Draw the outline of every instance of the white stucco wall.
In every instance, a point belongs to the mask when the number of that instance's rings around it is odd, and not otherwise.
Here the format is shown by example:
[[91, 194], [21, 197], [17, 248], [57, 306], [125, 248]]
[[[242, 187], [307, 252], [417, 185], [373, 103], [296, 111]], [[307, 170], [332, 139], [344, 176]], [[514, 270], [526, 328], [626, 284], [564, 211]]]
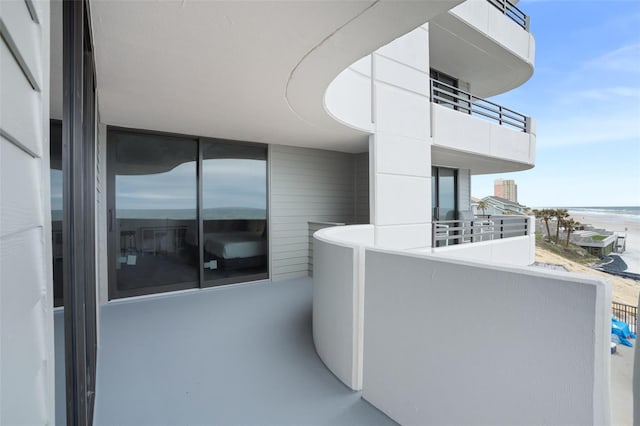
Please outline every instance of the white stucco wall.
[[375, 226], [375, 242], [377, 246], [406, 249], [428, 246], [430, 241], [431, 201], [431, 146], [429, 117], [430, 105], [428, 96], [429, 78], [429, 57], [428, 26], [424, 25], [384, 46], [373, 54], [374, 86], [373, 120], [377, 129], [371, 140], [373, 187], [372, 195], [373, 209], [372, 221]]
[[1, 1], [0, 6], [0, 20], [3, 24], [0, 46], [0, 424], [7, 425], [29, 424], [52, 424], [54, 420], [54, 375], [53, 302], [49, 159], [49, 116], [50, 8], [48, 2], [34, 1], [35, 14], [31, 15], [25, 1]]
[[[476, 262], [487, 262], [493, 264], [497, 264], [519, 266], [527, 266], [532, 264], [535, 260], [535, 235], [508, 238], [497, 240], [479, 242], [471, 244], [464, 244], [428, 249], [433, 256], [442, 258], [466, 260]], [[421, 251], [426, 254], [426, 250]]]
[[366, 249], [366, 262], [363, 397], [401, 424], [473, 425], [488, 424], [608, 424], [610, 420], [609, 370], [610, 304], [610, 285], [607, 280], [575, 274], [493, 266], [476, 263]]
[[328, 368], [344, 383], [352, 389], [359, 391], [362, 387], [362, 363], [364, 267], [364, 246], [373, 245], [373, 225], [357, 225], [322, 229], [314, 234], [313, 319], [313, 337], [317, 353]]
[[[433, 103], [431, 110], [433, 145], [467, 153], [473, 153], [483, 157], [490, 157], [504, 159], [511, 161], [533, 165], [535, 161], [535, 142], [536, 138], [534, 125], [531, 134], [509, 128], [487, 120], [459, 112]], [[473, 163], [467, 166], [473, 169]]]

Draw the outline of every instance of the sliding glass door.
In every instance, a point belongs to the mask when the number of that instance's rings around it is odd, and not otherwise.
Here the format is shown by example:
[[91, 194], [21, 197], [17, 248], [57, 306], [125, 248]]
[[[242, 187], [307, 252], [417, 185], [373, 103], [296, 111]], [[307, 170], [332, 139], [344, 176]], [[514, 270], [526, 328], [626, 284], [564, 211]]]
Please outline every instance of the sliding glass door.
[[267, 209], [267, 149], [264, 145], [153, 134], [121, 129], [108, 129], [109, 208], [110, 298], [116, 298], [183, 289], [227, 284], [268, 278]]
[[202, 175], [204, 280], [206, 285], [219, 285], [235, 282], [268, 278], [267, 261], [267, 152], [264, 146], [249, 145], [215, 141], [203, 141], [201, 146], [203, 157]]
[[110, 254], [112, 266], [111, 270], [115, 275], [110, 281], [110, 297], [121, 297], [198, 287], [199, 283], [198, 261], [197, 182], [197, 163], [198, 149], [197, 140], [116, 130], [109, 130], [108, 142], [110, 150], [109, 163], [112, 193], [112, 204], [109, 210], [109, 228], [112, 239]]

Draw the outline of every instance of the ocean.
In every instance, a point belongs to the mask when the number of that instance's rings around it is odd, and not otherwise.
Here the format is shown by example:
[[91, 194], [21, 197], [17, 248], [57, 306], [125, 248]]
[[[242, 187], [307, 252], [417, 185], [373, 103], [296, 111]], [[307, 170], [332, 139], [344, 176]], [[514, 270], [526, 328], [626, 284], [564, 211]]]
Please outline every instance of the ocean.
[[605, 207], [599, 206], [585, 206], [579, 207], [570, 206], [566, 207], [550, 207], [553, 208], [562, 208], [567, 210], [574, 216], [582, 214], [592, 216], [615, 218], [627, 222], [631, 222], [640, 224], [640, 206], [610, 206]]

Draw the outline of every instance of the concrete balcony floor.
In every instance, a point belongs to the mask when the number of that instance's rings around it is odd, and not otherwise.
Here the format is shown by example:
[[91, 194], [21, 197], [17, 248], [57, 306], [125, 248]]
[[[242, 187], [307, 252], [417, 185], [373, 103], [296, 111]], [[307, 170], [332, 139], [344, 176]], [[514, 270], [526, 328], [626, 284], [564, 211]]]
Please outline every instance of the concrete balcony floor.
[[[393, 425], [393, 421], [362, 399], [360, 393], [351, 391], [329, 372], [315, 353], [311, 331], [311, 310], [312, 294], [311, 279], [306, 278], [274, 283], [269, 282], [190, 292], [107, 304], [101, 310], [95, 425], [319, 425]], [[55, 313], [56, 341], [56, 424], [65, 424], [64, 401], [63, 312]]]

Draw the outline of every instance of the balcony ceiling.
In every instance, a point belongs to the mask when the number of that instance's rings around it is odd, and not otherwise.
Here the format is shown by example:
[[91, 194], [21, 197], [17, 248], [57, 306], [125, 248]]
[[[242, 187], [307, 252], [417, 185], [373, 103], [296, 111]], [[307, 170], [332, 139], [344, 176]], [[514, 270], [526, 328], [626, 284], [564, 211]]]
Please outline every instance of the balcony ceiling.
[[[503, 93], [518, 87], [528, 80], [533, 75], [533, 65], [524, 58], [514, 53], [490, 37], [476, 29], [451, 12], [439, 16], [429, 24], [431, 67], [451, 75], [463, 81], [470, 83], [472, 93], [481, 97], [488, 97]], [[505, 17], [508, 25], [517, 25], [512, 23]], [[450, 52], [456, 52], [455, 56]]]
[[[112, 2], [92, 0], [90, 4], [93, 30], [100, 118], [105, 124], [204, 136], [358, 152], [367, 150], [368, 135], [335, 122], [324, 110], [323, 99], [327, 86], [338, 73], [360, 58], [458, 4], [460, 0], [431, 2], [367, 0], [342, 2], [312, 1], [222, 1]], [[54, 116], [60, 112], [61, 90], [52, 92], [52, 111]], [[60, 65], [52, 63], [52, 86], [60, 80]], [[56, 22], [62, 14], [53, 12], [54, 38]], [[52, 40], [52, 47], [62, 44]]]
[[480, 154], [467, 152], [457, 149], [451, 149], [441, 146], [432, 146], [431, 150], [432, 162], [433, 165], [465, 169], [470, 169], [471, 175], [492, 174], [512, 172], [528, 170], [534, 167], [533, 162], [532, 164], [514, 161], [507, 158], [489, 156], [485, 154]]

